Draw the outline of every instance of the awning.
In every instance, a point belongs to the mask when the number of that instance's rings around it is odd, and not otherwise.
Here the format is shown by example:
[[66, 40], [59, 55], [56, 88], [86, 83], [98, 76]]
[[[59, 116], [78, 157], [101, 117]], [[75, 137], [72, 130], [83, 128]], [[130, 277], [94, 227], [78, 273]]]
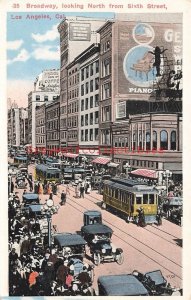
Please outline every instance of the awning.
[[65, 153], [63, 154], [65, 157], [72, 158], [76, 158], [80, 155], [73, 153]]
[[105, 157], [99, 157], [95, 158], [92, 162], [92, 163], [101, 164], [105, 165], [106, 164], [110, 162], [111, 160], [111, 158]]
[[157, 179], [158, 178], [157, 176], [157, 172], [155, 170], [143, 169], [137, 169], [133, 171], [131, 171], [132, 176], [133, 175], [144, 177], [153, 179]]
[[119, 166], [119, 164], [113, 162], [109, 162], [111, 163], [108, 163], [108, 167], [114, 167], [115, 168]]

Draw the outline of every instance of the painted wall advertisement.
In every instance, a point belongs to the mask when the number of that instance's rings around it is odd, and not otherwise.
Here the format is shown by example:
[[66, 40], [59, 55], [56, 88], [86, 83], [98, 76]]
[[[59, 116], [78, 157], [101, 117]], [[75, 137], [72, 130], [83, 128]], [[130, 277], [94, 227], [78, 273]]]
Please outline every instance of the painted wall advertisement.
[[114, 26], [118, 37], [117, 51], [121, 54], [117, 57], [118, 73], [118, 94], [150, 94], [156, 88], [162, 89], [167, 83], [169, 88], [181, 89], [182, 69], [182, 23], [170, 24], [166, 23], [126, 22], [120, 22]]

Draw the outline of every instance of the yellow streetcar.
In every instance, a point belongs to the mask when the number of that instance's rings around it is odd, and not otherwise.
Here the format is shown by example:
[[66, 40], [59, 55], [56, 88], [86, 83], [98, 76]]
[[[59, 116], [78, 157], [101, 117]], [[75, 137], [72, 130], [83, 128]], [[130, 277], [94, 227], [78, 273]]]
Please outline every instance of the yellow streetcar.
[[36, 165], [35, 175], [35, 179], [38, 180], [40, 179], [42, 181], [46, 180], [50, 182], [55, 181], [53, 182], [60, 183], [62, 178], [61, 177], [61, 170], [57, 168], [51, 167], [47, 165], [39, 164], [40, 165]]
[[103, 196], [103, 203], [102, 207], [118, 213], [120, 215], [125, 218], [126, 221], [129, 222], [133, 221], [137, 223], [139, 216], [141, 210], [144, 214], [145, 224], [151, 224], [156, 222], [156, 218], [158, 205], [158, 191], [152, 186], [150, 186], [145, 183], [141, 183], [138, 181], [128, 179], [112, 178], [112, 179], [104, 181]]

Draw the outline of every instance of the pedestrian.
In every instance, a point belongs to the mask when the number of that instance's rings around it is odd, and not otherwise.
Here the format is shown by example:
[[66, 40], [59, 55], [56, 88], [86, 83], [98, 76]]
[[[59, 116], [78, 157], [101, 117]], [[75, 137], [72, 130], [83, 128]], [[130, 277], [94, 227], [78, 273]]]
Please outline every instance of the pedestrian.
[[80, 190], [80, 199], [81, 197], [84, 198], [84, 187], [81, 183]]
[[162, 225], [162, 213], [160, 209], [158, 209], [157, 214], [157, 220], [158, 226]]
[[53, 200], [53, 193], [51, 192], [49, 196], [49, 199]]
[[11, 193], [15, 192], [14, 191], [14, 184], [11, 180]]
[[30, 192], [34, 191], [33, 190], [33, 184], [31, 180], [29, 180], [29, 184]]
[[61, 200], [60, 204], [63, 205], [65, 205], [66, 201], [66, 192], [65, 194], [64, 189], [61, 194]]

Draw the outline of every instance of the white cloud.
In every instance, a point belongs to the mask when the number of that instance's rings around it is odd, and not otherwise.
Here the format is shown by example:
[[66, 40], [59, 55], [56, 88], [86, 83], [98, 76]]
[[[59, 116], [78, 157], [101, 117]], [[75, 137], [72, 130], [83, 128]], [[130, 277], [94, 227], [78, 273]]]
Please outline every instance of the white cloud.
[[55, 26], [54, 24], [51, 30], [49, 30], [43, 34], [38, 33], [36, 34], [32, 33], [32, 37], [36, 42], [40, 43], [48, 41], [53, 41], [59, 37], [59, 34], [57, 28], [58, 25], [56, 24]]
[[9, 64], [11, 64], [15, 62], [23, 62], [27, 61], [30, 57], [30, 55], [26, 49], [21, 49], [17, 56], [12, 59], [10, 59], [6, 62]]
[[60, 52], [59, 47], [54, 47], [50, 46], [46, 45], [48, 46], [41, 46], [35, 49], [33, 53], [32, 52], [33, 57], [37, 60], [41, 60], [58, 61], [60, 60]]
[[18, 50], [21, 46], [23, 44], [23, 40], [17, 40], [13, 41], [7, 41], [7, 49], [10, 50]]

